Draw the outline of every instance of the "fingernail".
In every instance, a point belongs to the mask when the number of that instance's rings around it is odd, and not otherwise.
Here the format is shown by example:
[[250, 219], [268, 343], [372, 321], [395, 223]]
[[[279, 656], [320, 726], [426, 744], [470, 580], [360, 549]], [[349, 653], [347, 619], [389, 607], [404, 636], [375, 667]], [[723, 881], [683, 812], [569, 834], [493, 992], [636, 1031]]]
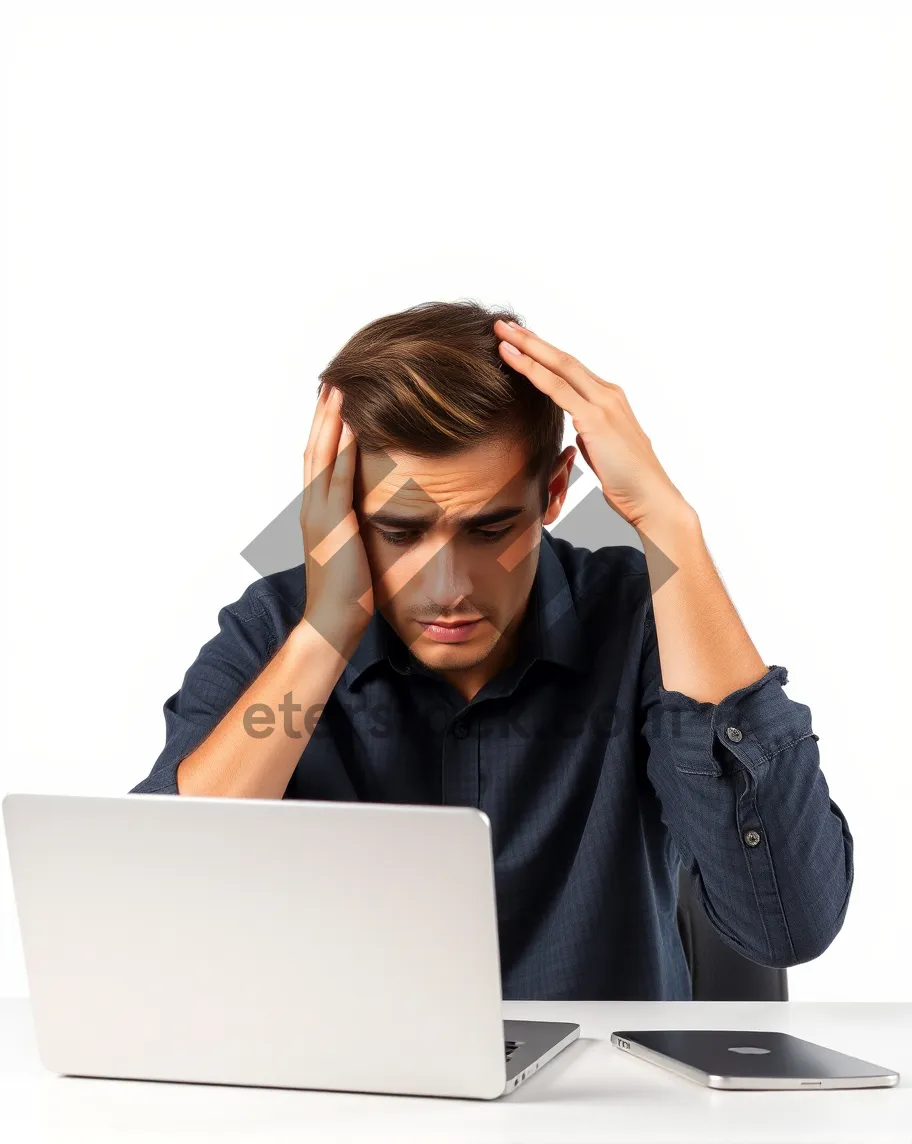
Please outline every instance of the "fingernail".
[[512, 355], [521, 356], [521, 351], [516, 347], [507, 341], [502, 341], [501, 344], [507, 352]]

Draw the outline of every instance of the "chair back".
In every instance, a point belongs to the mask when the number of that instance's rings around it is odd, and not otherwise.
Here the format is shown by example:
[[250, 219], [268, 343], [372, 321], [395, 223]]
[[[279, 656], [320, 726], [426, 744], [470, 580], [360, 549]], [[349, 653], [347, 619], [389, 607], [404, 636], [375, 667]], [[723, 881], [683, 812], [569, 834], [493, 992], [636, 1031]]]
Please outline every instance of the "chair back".
[[677, 921], [691, 977], [694, 1000], [742, 1001], [767, 1000], [788, 1001], [787, 970], [760, 965], [750, 960], [728, 945], [716, 932], [694, 893], [687, 870], [682, 863], [680, 869]]

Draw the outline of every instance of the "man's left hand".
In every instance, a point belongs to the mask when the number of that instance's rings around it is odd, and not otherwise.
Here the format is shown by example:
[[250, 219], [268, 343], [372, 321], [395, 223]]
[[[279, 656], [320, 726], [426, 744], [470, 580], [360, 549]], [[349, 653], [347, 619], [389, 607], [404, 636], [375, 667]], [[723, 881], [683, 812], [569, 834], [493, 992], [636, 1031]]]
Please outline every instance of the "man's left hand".
[[[607, 502], [635, 528], [648, 531], [651, 523], [688, 514], [692, 511], [657, 459], [649, 439], [636, 420], [623, 390], [617, 385], [600, 378], [569, 354], [558, 349], [530, 331], [498, 320], [494, 327], [503, 359], [571, 415], [580, 452], [596, 474]], [[508, 348], [508, 344], [520, 352], [514, 355]]]

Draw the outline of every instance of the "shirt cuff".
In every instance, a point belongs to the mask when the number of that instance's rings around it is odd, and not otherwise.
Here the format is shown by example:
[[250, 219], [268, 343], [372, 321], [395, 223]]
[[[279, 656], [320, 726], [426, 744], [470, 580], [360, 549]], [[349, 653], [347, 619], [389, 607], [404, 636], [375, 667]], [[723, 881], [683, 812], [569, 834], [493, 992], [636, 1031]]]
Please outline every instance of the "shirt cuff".
[[[689, 773], [719, 776], [726, 772], [720, 759], [733, 757], [733, 769], [746, 769], [755, 776], [779, 753], [804, 738], [819, 738], [812, 732], [810, 708], [789, 698], [782, 688], [788, 681], [787, 668], [772, 664], [761, 678], [732, 692], [717, 703], [699, 701], [680, 692], [658, 687], [663, 733], [671, 738], [675, 765], [678, 770]], [[715, 747], [716, 743], [727, 749], [729, 755]]]

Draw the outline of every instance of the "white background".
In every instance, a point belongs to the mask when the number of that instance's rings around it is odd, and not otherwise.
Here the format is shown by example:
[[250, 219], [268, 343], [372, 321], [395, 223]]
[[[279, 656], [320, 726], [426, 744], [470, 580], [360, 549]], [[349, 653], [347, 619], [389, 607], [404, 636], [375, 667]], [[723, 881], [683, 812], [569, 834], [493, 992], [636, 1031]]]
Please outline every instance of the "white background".
[[[910, 170], [909, 5], [865, 3], [512, 4], [31, 2], [7, 8], [7, 356], [5, 675], [0, 791], [123, 793], [147, 774], [164, 741], [161, 707], [216, 626], [216, 614], [257, 576], [238, 553], [298, 491], [318, 372], [365, 321], [422, 301], [464, 298], [514, 306], [531, 328], [623, 387], [671, 477], [698, 511], [719, 570], [765, 662], [789, 667], [788, 695], [811, 706], [825, 777], [856, 838], [856, 884], [843, 930], [822, 958], [789, 972], [793, 999], [911, 1000], [912, 748], [908, 725], [908, 388], [910, 381]], [[27, 993], [4, 847], [0, 870], [0, 995]], [[579, 480], [567, 508], [592, 485]]]

